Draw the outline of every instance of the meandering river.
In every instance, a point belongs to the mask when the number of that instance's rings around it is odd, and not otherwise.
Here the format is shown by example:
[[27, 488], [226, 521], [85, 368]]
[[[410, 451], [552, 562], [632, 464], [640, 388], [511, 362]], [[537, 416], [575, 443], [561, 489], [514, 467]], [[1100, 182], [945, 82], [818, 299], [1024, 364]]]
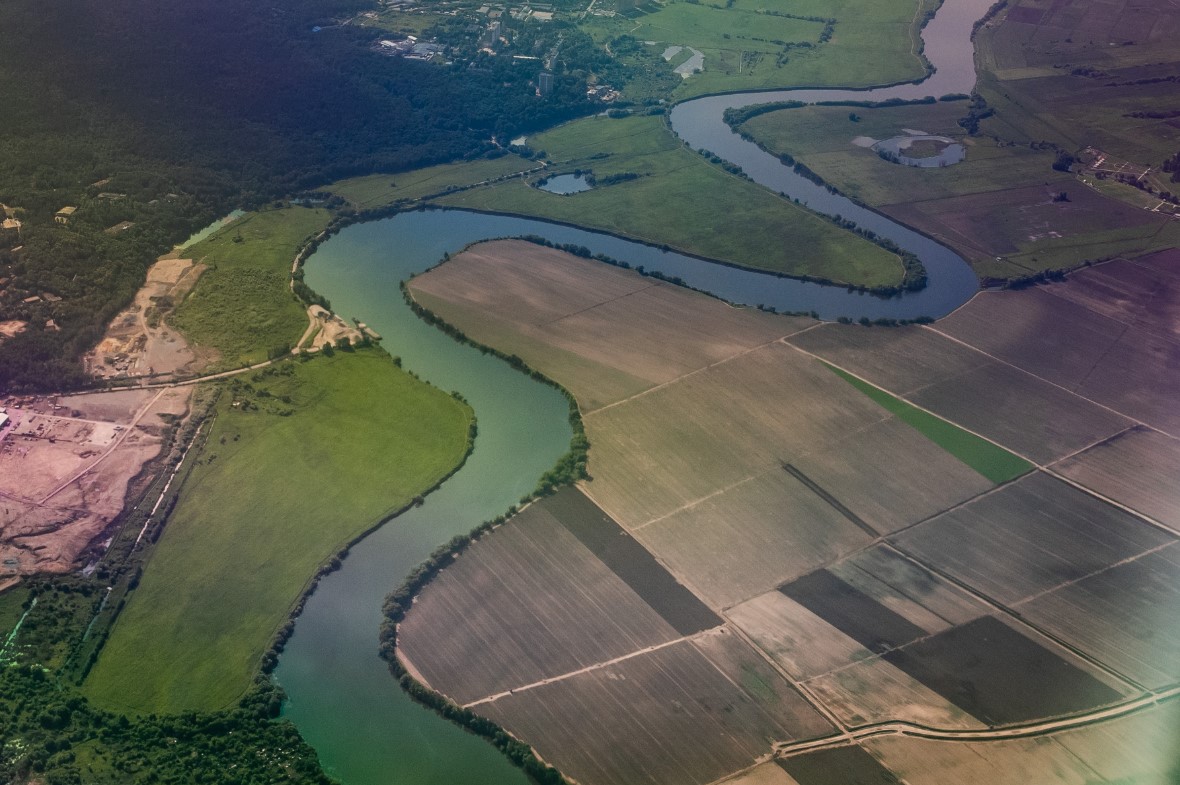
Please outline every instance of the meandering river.
[[525, 495], [566, 450], [571, 435], [565, 397], [497, 360], [458, 343], [416, 318], [403, 301], [398, 283], [473, 242], [488, 238], [537, 234], [683, 278], [687, 283], [735, 302], [766, 305], [788, 311], [815, 311], [825, 318], [942, 316], [969, 298], [978, 284], [965, 262], [948, 249], [795, 175], [771, 156], [732, 133], [722, 120], [724, 108], [784, 100], [883, 100], [970, 91], [975, 79], [969, 30], [992, 0], [947, 0], [923, 33], [926, 55], [938, 69], [926, 82], [868, 90], [793, 90], [708, 97], [680, 104], [672, 112], [672, 128], [694, 148], [705, 148], [741, 166], [756, 181], [831, 214], [838, 213], [920, 255], [930, 278], [924, 291], [888, 299], [721, 266], [613, 237], [533, 220], [449, 210], [409, 213], [345, 229], [320, 247], [306, 264], [307, 284], [330, 299], [337, 313], [362, 318], [385, 337], [384, 346], [423, 378], [444, 389], [461, 392], [475, 410], [480, 431], [468, 463], [422, 504], [381, 528], [355, 546], [340, 570], [326, 577], [308, 602], [275, 672], [290, 697], [284, 711], [318, 752], [326, 770], [347, 785], [438, 785], [524, 783], [526, 778], [490, 746], [407, 699], [376, 654], [383, 598], [438, 545], [498, 515]]

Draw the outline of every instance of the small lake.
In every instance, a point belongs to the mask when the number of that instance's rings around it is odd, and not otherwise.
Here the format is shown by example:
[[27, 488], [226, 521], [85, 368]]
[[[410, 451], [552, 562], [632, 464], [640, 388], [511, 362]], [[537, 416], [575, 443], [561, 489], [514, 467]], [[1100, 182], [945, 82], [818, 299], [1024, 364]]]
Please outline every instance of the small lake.
[[[877, 142], [871, 146], [873, 150], [890, 154], [895, 162], [903, 165], [922, 168], [941, 168], [961, 162], [966, 156], [966, 147], [946, 137], [927, 135], [918, 136], [899, 136]], [[919, 156], [914, 154], [916, 143], [932, 143], [931, 147], [939, 149], [934, 155]]]
[[566, 195], [589, 190], [593, 187], [585, 175], [569, 174], [562, 174], [549, 177], [537, 184], [539, 189], [552, 193]]

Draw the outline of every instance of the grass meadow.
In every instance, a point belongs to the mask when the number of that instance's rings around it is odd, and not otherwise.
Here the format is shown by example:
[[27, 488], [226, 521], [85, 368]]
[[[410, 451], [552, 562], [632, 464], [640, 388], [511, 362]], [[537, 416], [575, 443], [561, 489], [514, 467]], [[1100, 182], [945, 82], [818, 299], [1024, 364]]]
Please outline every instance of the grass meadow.
[[[530, 147], [544, 151], [555, 164], [550, 171], [592, 170], [600, 186], [568, 197], [541, 191], [518, 179], [441, 198], [439, 204], [541, 217], [624, 235], [639, 240], [751, 268], [867, 286], [891, 286], [901, 282], [902, 266], [898, 257], [753, 183], [732, 174], [682, 146], [657, 116], [617, 118], [596, 117], [570, 123], [529, 139]], [[604, 177], [635, 174], [635, 178], [605, 185]]]
[[464, 459], [472, 411], [446, 393], [426, 385], [397, 368], [384, 351], [367, 349], [304, 361], [293, 360], [226, 384], [205, 444], [138, 587], [129, 600], [83, 690], [94, 702], [114, 710], [144, 713], [218, 709], [231, 703], [249, 688], [263, 654], [318, 567], [355, 537], [432, 486]]
[[236, 368], [263, 361], [273, 349], [294, 344], [308, 324], [305, 309], [288, 287], [291, 264], [303, 243], [327, 226], [331, 214], [326, 210], [294, 206], [249, 214], [185, 251], [207, 268], [186, 300], [178, 306], [172, 321], [199, 355], [207, 357], [212, 370]]

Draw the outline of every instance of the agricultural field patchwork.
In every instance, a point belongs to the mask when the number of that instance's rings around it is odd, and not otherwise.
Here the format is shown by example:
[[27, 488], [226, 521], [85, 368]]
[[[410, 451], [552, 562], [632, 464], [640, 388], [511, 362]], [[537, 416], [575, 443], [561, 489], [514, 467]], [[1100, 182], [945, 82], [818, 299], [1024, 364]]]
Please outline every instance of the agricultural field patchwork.
[[[1119, 260], [1072, 274], [1066, 281], [1010, 293], [983, 292], [933, 329], [1100, 404], [1174, 435], [1180, 434], [1180, 412], [1163, 390], [1180, 389], [1180, 346], [1172, 317], [1180, 308], [1175, 254], [1159, 254], [1133, 261]], [[1124, 314], [1116, 310], [1122, 298], [1104, 289], [1108, 281], [1124, 281], [1127, 288], [1146, 277], [1152, 284], [1149, 298], [1137, 300], [1149, 310]], [[1020, 340], [1021, 336], [1037, 334], [1038, 341]]]
[[[548, 643], [526, 656], [491, 657], [521, 671], [518, 687], [484, 689], [471, 707], [536, 745], [540, 754], [583, 782], [704, 781], [748, 767], [773, 747], [824, 727], [856, 728], [898, 719], [935, 729], [975, 731], [1095, 712], [1175, 683], [1176, 638], [1175, 597], [1177, 534], [1137, 514], [1168, 516], [1173, 437], [1123, 414], [1120, 401], [1098, 402], [1069, 389], [1092, 377], [1128, 330], [1169, 342], [1171, 257], [1125, 262], [1134, 273], [1123, 301], [1109, 300], [1105, 312], [1084, 305], [1114, 286], [1108, 264], [1032, 289], [983, 294], [942, 324], [897, 328], [826, 325], [734, 308], [636, 274], [548, 249], [530, 251], [499, 243], [476, 247], [415, 280], [410, 291], [477, 340], [516, 354], [596, 406], [583, 408], [593, 480], [534, 505], [480, 540], [423, 593], [401, 627], [400, 652], [438, 690], [466, 684], [460, 659], [434, 653], [520, 647], [518, 636], [543, 616], [524, 602], [527, 624], [503, 616], [502, 594], [481, 577], [459, 599], [460, 569], [531, 588], [513, 593], [526, 598], [545, 591], [567, 603], [601, 586], [569, 568], [541, 583], [519, 576], [545, 561], [520, 556], [536, 510], [581, 523], [562, 526], [568, 552], [599, 561], [663, 622], [644, 627], [664, 642], [648, 642], [611, 633], [564, 652]], [[813, 755], [790, 756], [742, 775], [753, 784], [825, 783], [832, 772], [878, 777], [915, 764], [883, 755], [874, 739], [817, 765]], [[683, 592], [716, 620], [692, 625], [659, 608], [661, 599]], [[714, 733], [721, 704], [729, 706], [730, 744], [699, 750], [701, 733]], [[641, 380], [635, 392], [601, 384], [591, 367]], [[619, 727], [601, 728], [588, 720], [609, 704]], [[666, 588], [643, 589], [637, 573], [660, 574]], [[699, 340], [704, 323], [722, 317], [714, 341]], [[660, 356], [647, 360], [650, 344], [636, 340], [659, 334]], [[1135, 303], [1138, 291], [1153, 292], [1158, 308]], [[1016, 758], [1036, 750], [1010, 743]], [[1005, 298], [1033, 304], [1014, 311]]]

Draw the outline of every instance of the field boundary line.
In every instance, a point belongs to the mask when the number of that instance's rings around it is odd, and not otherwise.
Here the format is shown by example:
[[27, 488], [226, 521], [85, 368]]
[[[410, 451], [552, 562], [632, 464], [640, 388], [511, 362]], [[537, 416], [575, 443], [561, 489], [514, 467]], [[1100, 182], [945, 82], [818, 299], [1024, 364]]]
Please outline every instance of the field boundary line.
[[1072, 390], [1060, 384], [1051, 381], [1037, 374], [1020, 367], [942, 331], [932, 326], [922, 325], [923, 329], [927, 329], [936, 334], [970, 349], [994, 361], [1047, 384], [1138, 425], [1151, 428], [1152, 426], [1134, 417]]
[[1180, 531], [1157, 520], [1146, 514], [1108, 497], [1101, 493], [1073, 479], [1061, 474], [1049, 467], [1041, 469], [1048, 475], [1073, 487], [1140, 520], [1149, 525], [1162, 531], [1175, 538], [1180, 536]]
[[689, 377], [709, 370], [721, 365], [777, 343], [785, 343], [785, 339], [796, 334], [797, 331], [781, 335], [762, 343], [687, 372], [679, 376], [646, 389], [620, 400], [583, 413], [583, 417], [588, 417], [634, 400], [673, 385]]
[[918, 404], [899, 394], [893, 392], [832, 361], [786, 341], [782, 341], [784, 344], [813, 359], [831, 366], [872, 387], [895, 397], [916, 409], [991, 444], [1024, 460], [1037, 469], [1044, 469], [1041, 463], [1019, 452], [931, 410]]
[[1018, 625], [1055, 644], [1091, 666], [1120, 682], [1142, 693], [1149, 691], [1145, 686], [1116, 670], [1114, 668], [1025, 618], [1015, 610], [933, 565], [927, 563], [904, 549], [900, 545], [886, 540], [883, 544], [900, 556], [961, 589], [987, 606], [1007, 617]]
[[724, 494], [741, 486], [754, 481], [775, 472], [775, 468], [769, 468], [764, 471], [758, 472], [697, 498], [668, 512], [651, 519], [632, 528], [630, 532], [637, 532], [649, 526], [667, 519], [679, 513], [693, 508], [711, 499]]
[[1135, 562], [1142, 558], [1159, 552], [1176, 544], [1176, 540], [1153, 547], [1137, 554], [1103, 566], [1086, 574], [1064, 582], [1052, 587], [1030, 595], [1012, 604], [1014, 610], [1018, 607], [1032, 602], [1056, 591], [1076, 584], [1095, 576], [1100, 575], [1112, 569]]
[[811, 688], [791, 676], [789, 672], [767, 652], [744, 630], [726, 614], [722, 613], [722, 617], [726, 620], [727, 626], [752, 649], [777, 673], [827, 720], [838, 733], [848, 733], [849, 727], [819, 697], [812, 692]]
[[853, 729], [838, 736], [791, 743], [778, 746], [776, 758], [787, 758], [825, 749], [853, 745], [864, 739], [882, 735], [900, 735], [934, 741], [967, 743], [994, 742], [1041, 736], [1084, 727], [1116, 719], [1155, 707], [1180, 696], [1180, 685], [1173, 685], [1144, 695], [1078, 715], [1016, 726], [978, 730], [938, 729], [904, 721], [894, 721]]
[[552, 325], [569, 318], [591, 311], [604, 305], [618, 301], [639, 293], [659, 286], [658, 282], [642, 286], [613, 297], [605, 299], [583, 308], [556, 317], [548, 321], [539, 323], [534, 327], [543, 328]]
[[708, 634], [720, 627], [714, 627], [691, 636], [683, 636], [667, 641], [649, 646], [612, 659], [592, 664], [583, 668], [561, 674], [494, 694], [463, 704], [462, 708], [468, 709], [495, 701], [515, 694], [591, 672], [682, 643], [688, 643], [696, 637]]

